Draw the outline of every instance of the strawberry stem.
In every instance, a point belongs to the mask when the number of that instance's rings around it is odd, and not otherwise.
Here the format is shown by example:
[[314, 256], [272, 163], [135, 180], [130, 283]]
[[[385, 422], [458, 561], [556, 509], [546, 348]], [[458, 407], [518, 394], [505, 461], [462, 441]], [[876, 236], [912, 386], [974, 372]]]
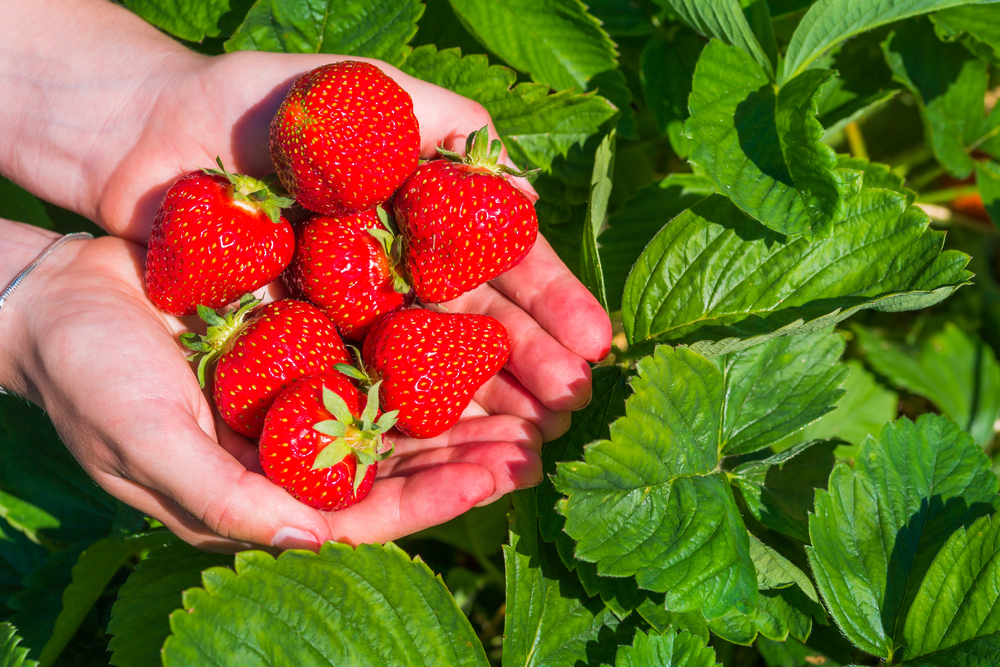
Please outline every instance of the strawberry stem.
[[204, 172], [212, 175], [223, 176], [228, 179], [232, 187], [232, 196], [235, 201], [248, 203], [258, 208], [275, 224], [280, 223], [280, 210], [294, 205], [294, 199], [280, 196], [273, 192], [265, 182], [249, 176], [229, 172], [222, 163], [221, 158], [217, 156], [218, 170], [214, 169], [204, 168]]
[[477, 131], [469, 135], [466, 141], [465, 157], [438, 145], [437, 152], [447, 159], [498, 175], [508, 174], [517, 177], [524, 177], [539, 171], [539, 169], [517, 170], [507, 165], [498, 162], [504, 145], [500, 139], [494, 139], [491, 143], [489, 136], [488, 126], [484, 126]]

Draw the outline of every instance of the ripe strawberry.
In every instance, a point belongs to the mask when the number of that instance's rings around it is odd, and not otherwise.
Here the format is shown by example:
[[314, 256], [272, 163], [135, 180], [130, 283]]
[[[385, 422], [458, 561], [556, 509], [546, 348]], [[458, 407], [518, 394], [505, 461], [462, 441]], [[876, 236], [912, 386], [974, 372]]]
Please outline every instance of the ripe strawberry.
[[145, 273], [145, 281], [150, 300], [162, 311], [179, 316], [195, 314], [198, 305], [217, 309], [274, 280], [291, 260], [294, 241], [292, 228], [280, 214], [280, 208], [290, 206], [293, 200], [274, 195], [263, 182], [253, 178], [227, 172], [219, 160], [220, 170], [206, 169], [184, 175], [168, 190], [158, 210], [149, 239]]
[[365, 210], [387, 200], [417, 165], [420, 144], [419, 129], [409, 95], [377, 67], [360, 61], [346, 61], [323, 66], [306, 73], [295, 82], [276, 113], [270, 128], [270, 150], [279, 178], [292, 196], [308, 209], [329, 215]]
[[218, 360], [214, 375], [213, 397], [220, 416], [235, 431], [252, 438], [260, 437], [266, 412], [281, 391], [301, 378], [331, 372], [336, 364], [348, 362], [349, 357], [333, 325], [324, 314], [311, 304], [289, 299], [273, 302], [259, 308], [247, 319], [259, 302], [249, 293], [241, 299], [239, 309], [222, 317], [206, 307], [199, 307], [198, 312], [210, 326], [205, 337], [190, 333], [181, 335], [182, 341], [200, 357], [198, 372], [199, 380], [204, 387], [205, 369], [209, 363]]
[[397, 429], [413, 437], [428, 438], [444, 432], [456, 423], [477, 390], [505, 364], [510, 350], [508, 334], [502, 324], [490, 316], [470, 314], [443, 313], [420, 309], [411, 309], [389, 313], [376, 320], [364, 342], [362, 355], [365, 368], [373, 378], [381, 381], [381, 404], [385, 409], [398, 410]]
[[394, 413], [378, 414], [378, 385], [369, 390], [363, 413], [360, 408], [360, 394], [344, 375], [333, 372], [300, 380], [280, 393], [267, 413], [259, 445], [260, 461], [267, 477], [304, 503], [321, 510], [339, 510], [350, 506], [368, 495], [375, 478], [379, 462], [391, 456], [392, 448], [382, 454], [383, 434], [392, 427], [395, 417]]
[[296, 248], [293, 260], [282, 276], [295, 297], [306, 299], [319, 306], [334, 323], [342, 335], [353, 340], [361, 341], [373, 320], [380, 314], [401, 308], [407, 303], [410, 289], [397, 270], [398, 253], [393, 252], [394, 241], [392, 235], [382, 227], [375, 208], [365, 212], [337, 218], [315, 215], [295, 226]]
[[503, 177], [505, 173], [525, 175], [496, 163], [503, 145], [496, 139], [487, 153], [488, 133], [485, 127], [469, 137], [465, 158], [439, 148], [448, 159], [430, 161], [418, 167], [397, 192], [394, 199], [395, 218], [405, 242], [405, 264], [408, 276], [418, 298], [429, 303], [448, 301], [507, 271], [521, 261], [534, 244], [538, 229], [537, 216], [530, 200]]

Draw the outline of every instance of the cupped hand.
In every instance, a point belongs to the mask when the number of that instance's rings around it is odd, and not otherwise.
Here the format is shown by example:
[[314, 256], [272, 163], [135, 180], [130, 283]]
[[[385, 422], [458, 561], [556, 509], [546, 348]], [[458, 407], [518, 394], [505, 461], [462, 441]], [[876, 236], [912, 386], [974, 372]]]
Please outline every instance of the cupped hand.
[[[50, 265], [51, 281], [33, 281], [45, 306], [28, 313], [35, 366], [30, 373], [37, 395], [78, 460], [106, 491], [161, 521], [187, 541], [204, 548], [230, 550], [260, 545], [315, 547], [329, 538], [352, 543], [390, 540], [442, 522], [511, 491], [541, 481], [540, 443], [560, 436], [569, 426], [571, 412], [590, 401], [590, 362], [599, 360], [610, 350], [611, 326], [603, 309], [566, 268], [542, 237], [519, 267], [444, 306], [451, 311], [485, 313], [502, 321], [511, 337], [512, 351], [506, 368], [481, 388], [458, 425], [443, 435], [426, 441], [394, 436], [396, 452], [383, 466], [367, 500], [339, 513], [318, 512], [303, 505], [261, 475], [255, 444], [229, 430], [214, 415], [175, 337], [191, 324], [159, 313], [145, 298], [142, 283], [143, 248], [155, 210], [166, 189], [180, 174], [213, 164], [217, 155], [232, 169], [258, 176], [273, 172], [267, 141], [269, 121], [291, 83], [301, 74], [336, 57], [246, 52], [209, 59], [186, 55], [164, 89], [156, 94], [146, 125], [107, 183], [99, 200], [100, 224], [126, 240], [109, 238], [79, 244], [63, 263]], [[411, 95], [421, 131], [423, 157], [432, 157], [438, 144], [461, 152], [468, 134], [492, 122], [481, 105], [373, 60]], [[534, 197], [529, 185], [517, 183]]]

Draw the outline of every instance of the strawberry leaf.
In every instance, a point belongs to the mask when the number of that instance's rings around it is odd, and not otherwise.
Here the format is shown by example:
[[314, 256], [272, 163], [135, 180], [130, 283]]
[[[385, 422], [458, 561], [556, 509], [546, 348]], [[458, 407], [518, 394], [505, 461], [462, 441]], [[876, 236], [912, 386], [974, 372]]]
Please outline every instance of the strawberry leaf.
[[704, 641], [686, 631], [679, 631], [675, 628], [670, 628], [663, 634], [646, 634], [640, 631], [635, 634], [631, 646], [620, 646], [614, 663], [615, 667], [644, 667], [648, 665], [657, 665], [663, 667], [711, 667], [718, 664], [714, 650], [706, 645]]
[[[330, 541], [324, 544], [319, 554], [300, 550], [287, 551], [277, 558], [260, 551], [244, 551], [236, 556], [235, 569], [211, 568], [202, 573], [202, 587], [184, 591], [184, 611], [170, 615], [172, 633], [163, 647], [163, 664], [168, 667], [209, 662], [253, 666], [273, 664], [266, 656], [308, 656], [315, 664], [485, 667], [490, 664], [472, 627], [440, 579], [419, 559], [413, 560], [394, 544], [351, 546]], [[413, 614], [415, 607], [433, 612]]]
[[377, 422], [377, 425], [380, 432], [386, 432], [394, 426], [398, 418], [399, 410], [395, 410], [381, 414]]
[[347, 427], [343, 422], [336, 420], [328, 420], [316, 423], [313, 427], [314, 430], [325, 435], [336, 438], [340, 438], [345, 436]]
[[0, 664], [3, 667], [37, 667], [39, 663], [33, 660], [27, 658], [30, 649], [17, 646], [23, 640], [17, 633], [17, 628], [9, 622], [4, 622], [0, 624]]
[[[752, 57], [769, 78], [773, 80], [774, 74], [772, 59], [766, 55], [752, 29], [738, 0], [664, 0], [661, 4], [667, 4], [676, 12], [683, 22], [698, 32], [709, 37], [713, 37], [728, 45], [738, 48]], [[773, 34], [769, 46], [773, 46]], [[769, 13], [766, 22], [770, 25]]]

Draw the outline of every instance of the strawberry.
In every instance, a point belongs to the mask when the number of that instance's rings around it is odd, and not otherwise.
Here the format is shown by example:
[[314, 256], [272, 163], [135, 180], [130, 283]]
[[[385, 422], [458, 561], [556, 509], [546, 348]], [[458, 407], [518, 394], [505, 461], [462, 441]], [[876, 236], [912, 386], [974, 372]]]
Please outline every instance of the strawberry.
[[364, 367], [371, 377], [381, 381], [381, 404], [385, 409], [398, 410], [397, 428], [409, 436], [427, 438], [444, 432], [456, 423], [478, 389], [504, 365], [511, 349], [508, 335], [502, 324], [487, 315], [444, 313], [421, 309], [409, 309], [386, 314], [376, 320], [364, 342], [362, 354]]
[[362, 213], [346, 215], [338, 218], [315, 215], [296, 225], [296, 248], [293, 260], [282, 276], [295, 297], [306, 299], [319, 306], [334, 323], [344, 337], [361, 341], [372, 321], [380, 314], [401, 308], [408, 302], [409, 287], [399, 274], [393, 236], [382, 227], [374, 208]]
[[394, 199], [395, 218], [404, 240], [406, 270], [417, 297], [424, 302], [437, 303], [450, 300], [507, 271], [521, 261], [531, 248], [537, 236], [538, 220], [532, 203], [523, 193], [504, 178], [504, 174], [525, 175], [497, 162], [502, 146], [499, 140], [494, 141], [487, 154], [488, 133], [485, 127], [468, 138], [465, 158], [441, 148], [437, 150], [449, 159], [430, 161], [418, 167], [397, 192]]
[[307, 209], [329, 215], [366, 210], [387, 200], [417, 165], [420, 145], [419, 128], [409, 95], [377, 67], [361, 61], [345, 61], [320, 67], [304, 74], [293, 84], [272, 121], [270, 129], [270, 150], [279, 178], [289, 192]]
[[362, 412], [360, 406], [360, 394], [344, 375], [334, 372], [301, 379], [278, 395], [266, 416], [259, 444], [260, 461], [266, 476], [305, 504], [320, 510], [338, 510], [348, 507], [367, 496], [377, 473], [378, 462], [388, 458], [393, 449], [380, 453], [383, 443], [383, 434], [393, 426], [395, 417], [394, 413], [378, 414], [378, 385], [371, 386]]
[[274, 280], [290, 261], [293, 253], [294, 236], [290, 225], [280, 214], [280, 208], [290, 206], [293, 200], [275, 196], [263, 182], [253, 178], [227, 172], [219, 159], [219, 170], [205, 169], [184, 175], [168, 190], [156, 214], [149, 241], [145, 272], [145, 282], [150, 300], [162, 311], [178, 316], [193, 315], [199, 305], [217, 309]]
[[270, 303], [257, 309], [259, 302], [250, 294], [241, 298], [239, 308], [223, 317], [204, 307], [199, 307], [198, 312], [210, 325], [205, 336], [189, 333], [181, 335], [182, 342], [196, 353], [191, 358], [199, 358], [198, 377], [203, 387], [207, 364], [217, 361], [214, 376], [213, 398], [220, 416], [235, 431], [251, 438], [260, 437], [266, 412], [281, 391], [301, 378], [331, 372], [336, 364], [349, 361], [346, 350], [331, 321], [315, 307], [304, 302], [288, 299]]

